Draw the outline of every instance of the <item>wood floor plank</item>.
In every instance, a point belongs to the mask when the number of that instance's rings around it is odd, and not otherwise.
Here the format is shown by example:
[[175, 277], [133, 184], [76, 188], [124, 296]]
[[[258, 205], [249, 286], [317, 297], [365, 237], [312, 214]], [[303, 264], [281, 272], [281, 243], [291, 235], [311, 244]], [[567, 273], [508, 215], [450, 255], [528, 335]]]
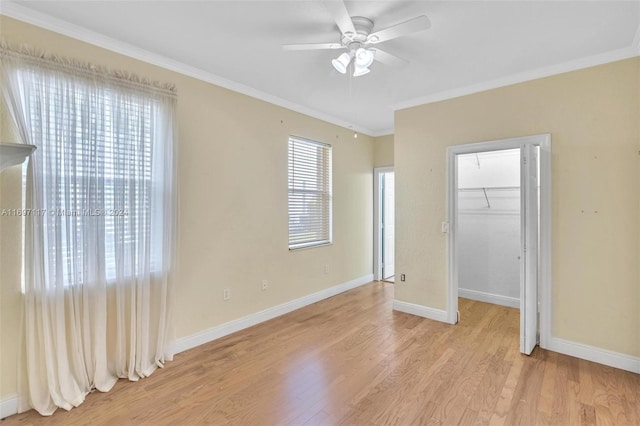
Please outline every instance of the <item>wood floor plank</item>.
[[469, 407], [478, 413], [475, 423], [477, 425], [488, 425], [491, 417], [494, 411], [500, 395], [500, 391], [503, 387], [509, 373], [511, 364], [504, 361], [504, 355], [507, 349], [503, 348], [494, 354], [489, 367], [479, 384], [477, 389], [470, 401]]
[[540, 391], [540, 397], [538, 400], [538, 405], [536, 415], [536, 424], [543, 425], [548, 425], [552, 424], [554, 400], [555, 378], [557, 361], [556, 354], [551, 352], [546, 352], [545, 364], [545, 368]]
[[520, 376], [524, 361], [522, 357], [515, 356], [510, 364], [510, 370], [504, 385], [500, 391], [500, 395], [494, 412], [490, 418], [489, 425], [501, 425], [505, 424], [506, 418], [510, 413], [509, 410], [512, 406], [512, 401]]
[[447, 425], [636, 425], [640, 424], [640, 379], [639, 375], [535, 348], [530, 358], [519, 353], [519, 310], [460, 298], [461, 321], [456, 325], [449, 325], [392, 310], [393, 284], [371, 283], [177, 355], [174, 360], [148, 378], [135, 382], [119, 381], [110, 393], [94, 392], [87, 396], [85, 403], [69, 412], [59, 410], [51, 417], [42, 417], [32, 411], [7, 418], [0, 425], [167, 425], [171, 424], [254, 425]]
[[579, 411], [580, 424], [585, 426], [590, 425], [595, 425], [596, 423], [595, 410], [593, 406], [581, 403], [580, 404], [580, 413]]
[[543, 378], [545, 366], [544, 362], [539, 358], [533, 356], [524, 359], [523, 367], [513, 394], [508, 416], [505, 420], [506, 424], [535, 424], [537, 413], [538, 402], [541, 392]]
[[477, 424], [475, 423], [478, 413], [470, 408], [466, 408], [463, 413], [459, 422], [458, 425], [463, 426], [467, 426], [473, 425]]

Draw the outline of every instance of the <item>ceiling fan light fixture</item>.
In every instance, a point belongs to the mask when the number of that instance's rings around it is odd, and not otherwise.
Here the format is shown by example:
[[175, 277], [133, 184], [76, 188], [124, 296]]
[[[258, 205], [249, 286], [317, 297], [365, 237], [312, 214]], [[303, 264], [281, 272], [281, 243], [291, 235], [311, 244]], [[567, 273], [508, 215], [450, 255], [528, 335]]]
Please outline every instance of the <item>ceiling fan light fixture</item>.
[[348, 66], [351, 60], [351, 54], [347, 53], [343, 53], [337, 58], [332, 60], [332, 64], [335, 69], [342, 74], [345, 74]]
[[356, 77], [357, 77], [368, 74], [370, 71], [371, 70], [367, 67], [360, 67], [356, 65], [354, 71], [353, 76]]
[[[336, 0], [332, 1], [322, 1], [337, 26], [340, 36], [337, 42], [321, 43], [291, 44], [283, 45], [283, 49], [288, 51], [307, 50], [346, 49], [346, 52], [331, 61], [336, 71], [342, 74], [347, 74], [347, 70], [353, 71], [350, 75], [359, 76], [369, 73], [371, 64], [375, 60], [387, 65], [401, 65], [410, 62], [378, 48], [377, 50], [376, 44], [381, 43], [428, 29], [431, 25], [429, 18], [424, 15], [418, 16], [374, 32], [374, 21], [366, 17], [350, 15], [346, 5], [346, 0]], [[353, 63], [353, 70], [348, 67]]]
[[375, 51], [363, 48], [357, 48], [355, 55], [355, 63], [357, 67], [362, 68], [368, 68], [372, 63], [374, 59], [374, 52]]

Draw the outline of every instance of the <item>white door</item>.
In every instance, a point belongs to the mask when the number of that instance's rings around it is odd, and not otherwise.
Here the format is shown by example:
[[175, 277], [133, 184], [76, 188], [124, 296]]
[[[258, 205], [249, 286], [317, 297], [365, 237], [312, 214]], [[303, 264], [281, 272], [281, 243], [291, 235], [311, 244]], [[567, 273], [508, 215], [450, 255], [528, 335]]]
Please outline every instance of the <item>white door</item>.
[[521, 149], [521, 230], [521, 266], [520, 295], [520, 352], [530, 355], [537, 343], [538, 301], [538, 220], [539, 213], [538, 204], [538, 164], [537, 147], [531, 144], [525, 144]]
[[395, 231], [394, 227], [395, 221], [395, 195], [394, 172], [387, 172], [383, 174], [382, 197], [382, 220], [383, 228], [382, 233], [383, 237], [382, 246], [383, 279], [387, 279], [393, 277], [395, 273], [394, 265], [395, 253]]

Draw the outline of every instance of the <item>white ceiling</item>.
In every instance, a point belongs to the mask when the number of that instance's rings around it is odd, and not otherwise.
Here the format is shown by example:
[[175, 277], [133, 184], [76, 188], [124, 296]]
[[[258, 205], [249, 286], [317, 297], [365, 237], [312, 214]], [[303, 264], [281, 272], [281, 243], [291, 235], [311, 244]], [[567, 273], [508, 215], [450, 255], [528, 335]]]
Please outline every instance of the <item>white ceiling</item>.
[[46, 27], [204, 79], [372, 135], [379, 135], [393, 132], [393, 108], [409, 106], [640, 54], [640, 1], [347, 1], [346, 6], [352, 16], [366, 16], [374, 21], [375, 31], [423, 14], [432, 21], [432, 29], [379, 44], [380, 48], [411, 61], [407, 66], [391, 67], [375, 62], [369, 75], [355, 78], [337, 73], [329, 62], [341, 51], [282, 51], [281, 44], [339, 42], [339, 31], [324, 5], [317, 1], [237, 1], [3, 1], [1, 13]]

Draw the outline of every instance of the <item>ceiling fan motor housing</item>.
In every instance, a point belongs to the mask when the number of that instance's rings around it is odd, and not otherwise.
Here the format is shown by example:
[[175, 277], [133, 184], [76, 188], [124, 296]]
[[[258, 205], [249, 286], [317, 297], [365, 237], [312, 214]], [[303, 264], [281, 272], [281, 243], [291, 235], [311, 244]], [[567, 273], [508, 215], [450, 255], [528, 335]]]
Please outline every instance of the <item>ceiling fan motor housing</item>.
[[355, 16], [350, 18], [356, 31], [356, 34], [348, 33], [343, 34], [341, 40], [341, 44], [349, 50], [355, 50], [365, 45], [368, 41], [368, 35], [372, 32], [374, 24], [370, 19], [363, 17]]

